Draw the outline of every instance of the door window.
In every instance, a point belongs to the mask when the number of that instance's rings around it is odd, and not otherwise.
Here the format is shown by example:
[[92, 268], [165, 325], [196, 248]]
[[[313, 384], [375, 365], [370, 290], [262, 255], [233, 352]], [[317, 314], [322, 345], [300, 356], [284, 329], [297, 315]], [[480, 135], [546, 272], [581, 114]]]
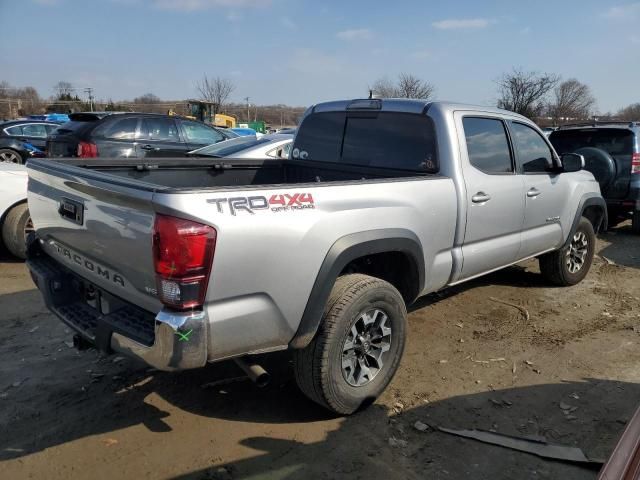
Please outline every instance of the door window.
[[532, 128], [526, 125], [513, 122], [512, 127], [514, 141], [520, 162], [522, 166], [524, 173], [547, 173], [547, 169], [553, 166], [553, 158], [551, 150], [541, 136]]
[[16, 136], [22, 136], [22, 126], [18, 125], [16, 126], [11, 127], [4, 129], [4, 130], [7, 135]]
[[108, 124], [107, 125], [102, 133], [107, 138], [117, 140], [134, 140], [138, 121], [138, 119], [129, 117], [116, 120]]
[[24, 136], [42, 138], [47, 138], [47, 132], [44, 125], [40, 124], [27, 124], [22, 126], [22, 135]]
[[221, 141], [226, 138], [216, 130], [203, 124], [189, 121], [183, 121], [182, 123], [187, 141], [188, 143], [203, 144], [213, 144]]
[[142, 118], [139, 139], [170, 142], [180, 142], [179, 136], [176, 123], [173, 119], [158, 117], [149, 117], [147, 118]]
[[504, 124], [501, 120], [497, 119], [470, 117], [463, 117], [463, 124], [470, 163], [476, 168], [481, 171], [488, 174], [501, 174], [513, 172], [513, 164], [507, 136]]

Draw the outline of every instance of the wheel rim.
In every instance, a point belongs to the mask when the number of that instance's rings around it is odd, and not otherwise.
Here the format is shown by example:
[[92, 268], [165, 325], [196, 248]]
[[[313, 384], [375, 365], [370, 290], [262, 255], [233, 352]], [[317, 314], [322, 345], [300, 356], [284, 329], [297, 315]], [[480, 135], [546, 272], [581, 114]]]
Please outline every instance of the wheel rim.
[[24, 230], [24, 235], [25, 243], [29, 234], [35, 231], [31, 217], [29, 217], [25, 225]]
[[352, 386], [360, 387], [370, 383], [382, 369], [384, 365], [386, 354], [391, 349], [391, 336], [392, 332], [388, 316], [382, 309], [371, 309], [359, 315], [354, 322], [343, 344], [342, 355], [342, 371], [345, 381]]
[[583, 268], [588, 250], [588, 240], [586, 234], [583, 232], [577, 232], [573, 237], [566, 254], [566, 265], [570, 273], [574, 274], [578, 272]]
[[19, 157], [16, 153], [10, 152], [0, 152], [0, 162], [7, 163], [20, 163], [19, 158]]

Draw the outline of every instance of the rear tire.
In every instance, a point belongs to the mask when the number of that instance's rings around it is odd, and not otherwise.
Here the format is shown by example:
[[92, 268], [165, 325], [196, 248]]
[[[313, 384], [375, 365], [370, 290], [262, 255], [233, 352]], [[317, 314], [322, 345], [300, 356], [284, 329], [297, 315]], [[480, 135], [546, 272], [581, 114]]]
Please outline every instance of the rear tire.
[[11, 149], [0, 149], [0, 163], [6, 163], [23, 164], [24, 162], [22, 156], [17, 152]]
[[350, 414], [362, 407], [371, 404], [386, 388], [397, 370], [405, 345], [407, 312], [402, 296], [391, 284], [380, 279], [360, 274], [349, 274], [338, 278], [329, 297], [318, 332], [307, 347], [294, 351], [294, 370], [297, 383], [302, 392], [313, 401], [338, 414]]
[[2, 225], [2, 238], [5, 246], [10, 253], [16, 257], [22, 259], [26, 259], [26, 237], [33, 229], [27, 204], [23, 203], [12, 208], [7, 214]]
[[596, 238], [593, 227], [590, 221], [584, 217], [581, 217], [577, 228], [567, 246], [559, 250], [542, 255], [539, 259], [540, 270], [545, 279], [555, 285], [562, 286], [567, 286], [574, 285], [582, 281], [589, 271], [594, 255]]
[[635, 234], [640, 234], [640, 210], [634, 210], [632, 218], [632, 232]]

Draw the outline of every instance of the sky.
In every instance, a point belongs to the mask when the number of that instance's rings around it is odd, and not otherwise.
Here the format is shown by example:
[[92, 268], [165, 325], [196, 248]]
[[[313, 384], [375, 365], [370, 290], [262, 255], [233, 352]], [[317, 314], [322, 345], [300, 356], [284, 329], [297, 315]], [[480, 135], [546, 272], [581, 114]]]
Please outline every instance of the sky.
[[164, 99], [197, 98], [196, 84], [204, 74], [229, 78], [236, 86], [230, 100], [242, 102], [247, 95], [252, 103], [305, 106], [322, 101], [367, 96], [369, 86], [379, 77], [395, 78], [401, 71], [413, 74], [435, 85], [437, 99], [492, 105], [497, 100], [496, 79], [513, 68], [559, 74], [565, 79], [576, 78], [592, 87], [601, 114], [640, 101], [640, 2], [617, 0], [494, 1], [468, 0], [323, 1], [301, 0], [0, 0], [0, 78], [16, 86], [34, 86], [43, 97], [53, 94], [53, 85], [61, 80], [72, 82], [81, 95], [83, 87], [93, 87], [97, 99], [125, 100], [150, 92]]

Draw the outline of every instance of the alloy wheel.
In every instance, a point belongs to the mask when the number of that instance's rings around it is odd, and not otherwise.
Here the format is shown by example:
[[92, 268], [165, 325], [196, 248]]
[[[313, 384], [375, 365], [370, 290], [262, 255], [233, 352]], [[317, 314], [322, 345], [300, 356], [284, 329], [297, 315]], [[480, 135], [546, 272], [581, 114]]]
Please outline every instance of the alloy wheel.
[[566, 254], [566, 264], [570, 273], [574, 274], [581, 270], [584, 265], [588, 249], [588, 240], [586, 234], [583, 232], [578, 232], [573, 236]]
[[358, 387], [366, 385], [373, 380], [383, 367], [386, 354], [391, 349], [391, 336], [392, 332], [388, 315], [382, 309], [371, 309], [359, 315], [354, 322], [343, 344], [342, 355], [342, 371], [344, 378], [350, 385]]
[[0, 162], [7, 163], [13, 163], [20, 164], [20, 158], [18, 154], [10, 151], [6, 151], [4, 152], [0, 152]]

